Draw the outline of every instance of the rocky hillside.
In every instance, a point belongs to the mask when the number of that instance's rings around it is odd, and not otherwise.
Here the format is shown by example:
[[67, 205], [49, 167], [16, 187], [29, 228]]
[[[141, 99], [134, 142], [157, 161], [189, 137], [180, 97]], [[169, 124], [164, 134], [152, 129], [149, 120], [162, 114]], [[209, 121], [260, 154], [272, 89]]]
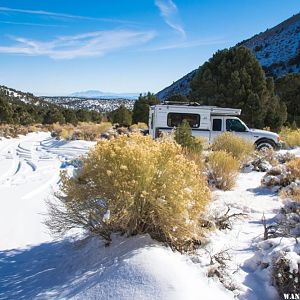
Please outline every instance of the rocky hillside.
[[189, 73], [183, 77], [161, 91], [157, 93], [157, 97], [161, 100], [165, 100], [166, 99], [172, 95], [176, 94], [180, 94], [186, 96], [189, 94], [190, 90], [190, 82], [193, 78], [196, 73], [197, 70], [193, 70], [193, 71]]
[[9, 96], [12, 101], [20, 101], [26, 104], [32, 104], [36, 105], [45, 104], [42, 100], [30, 93], [26, 93], [21, 91], [15, 90], [15, 89], [0, 85], [0, 92], [2, 92], [8, 96]]
[[[300, 71], [300, 13], [299, 13], [276, 26], [263, 32], [258, 34], [247, 40], [240, 42], [235, 46], [244, 46], [252, 50], [269, 76], [279, 77], [288, 73], [295, 73]], [[156, 94], [162, 101], [174, 94], [178, 94], [187, 95], [190, 90], [190, 83], [197, 70], [194, 70]]]
[[266, 30], [266, 31], [255, 36], [248, 40], [241, 42], [240, 44], [250, 49], [255, 53], [257, 58], [268, 74], [277, 77], [290, 73], [300, 72], [300, 13], [294, 16], [276, 26], [271, 29]]

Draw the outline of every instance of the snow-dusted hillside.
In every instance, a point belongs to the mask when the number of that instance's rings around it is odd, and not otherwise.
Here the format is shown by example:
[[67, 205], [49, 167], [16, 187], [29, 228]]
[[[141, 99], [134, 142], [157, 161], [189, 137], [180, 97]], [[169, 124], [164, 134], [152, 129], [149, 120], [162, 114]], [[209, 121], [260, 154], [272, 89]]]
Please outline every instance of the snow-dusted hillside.
[[27, 104], [31, 104], [38, 105], [40, 104], [40, 100], [32, 94], [30, 93], [26, 93], [19, 91], [15, 90], [15, 89], [4, 86], [0, 86], [0, 91], [11, 97], [12, 99], [21, 101]]
[[196, 73], [197, 70], [193, 70], [193, 71], [183, 77], [164, 89], [156, 94], [157, 97], [162, 101], [166, 100], [169, 97], [176, 94], [180, 94], [186, 96], [189, 94], [190, 90], [190, 82], [193, 78]]
[[81, 109], [94, 110], [100, 112], [110, 112], [116, 109], [122, 105], [131, 110], [133, 109], [134, 104], [135, 100], [127, 99], [123, 98], [107, 99], [92, 98], [70, 97], [43, 97], [43, 100], [50, 103], [73, 109]]
[[[268, 75], [276, 77], [284, 75], [288, 73], [293, 73], [300, 72], [300, 14], [297, 14], [276, 26], [247, 40], [241, 42], [236, 46], [244, 46], [252, 50]], [[158, 98], [162, 101], [175, 94], [187, 95], [190, 90], [190, 82], [197, 71], [197, 68], [161, 91], [157, 93]]]
[[[102, 241], [95, 237], [88, 237], [82, 232], [74, 232], [66, 238], [53, 239], [43, 223], [47, 216], [46, 200], [52, 197], [59, 184], [59, 172], [64, 169], [71, 173], [75, 170], [70, 161], [80, 155], [84, 155], [95, 143], [82, 141], [58, 141], [51, 137], [49, 133], [32, 133], [24, 137], [0, 140], [0, 300], [37, 299], [123, 299], [176, 300], [217, 299], [278, 300], [278, 296], [271, 282], [269, 261], [278, 252], [288, 250], [298, 259], [296, 251], [300, 251], [293, 238], [278, 238], [262, 241], [263, 233], [262, 217], [264, 213], [267, 223], [272, 221], [283, 205], [276, 193], [259, 185], [264, 173], [251, 172], [240, 174], [235, 190], [226, 192], [220, 191], [213, 191], [213, 201], [209, 209], [209, 215], [223, 214], [229, 205], [232, 213], [245, 213], [244, 217], [232, 221], [232, 230], [217, 230], [210, 233], [207, 238], [207, 243], [193, 255], [183, 255], [175, 252], [146, 236], [138, 236], [129, 238], [115, 235], [110, 246], [106, 247]], [[215, 270], [223, 270], [222, 284], [213, 275]], [[220, 269], [217, 259], [225, 265]], [[299, 156], [300, 150], [293, 151]]]
[[252, 50], [261, 64], [266, 70], [268, 74], [277, 77], [289, 73], [300, 72], [300, 14], [298, 14], [270, 29], [253, 37], [248, 40], [240, 44]]

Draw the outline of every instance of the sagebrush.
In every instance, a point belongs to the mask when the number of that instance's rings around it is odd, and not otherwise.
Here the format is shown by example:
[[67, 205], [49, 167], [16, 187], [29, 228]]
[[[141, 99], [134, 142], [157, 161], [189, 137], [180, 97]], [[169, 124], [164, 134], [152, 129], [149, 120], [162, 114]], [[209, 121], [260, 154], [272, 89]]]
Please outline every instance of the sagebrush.
[[208, 157], [208, 173], [210, 181], [218, 188], [224, 190], [229, 190], [233, 188], [235, 184], [239, 171], [239, 161], [235, 158], [229, 153], [225, 151], [221, 150], [222, 151], [213, 151]]
[[300, 146], [300, 129], [293, 129], [286, 127], [282, 129], [280, 133], [280, 136], [288, 147], [295, 147]]
[[214, 141], [213, 140], [212, 149], [214, 151], [221, 151], [219, 150], [225, 151], [232, 154], [233, 157], [237, 159], [242, 163], [240, 164], [244, 164], [247, 160], [254, 152], [255, 148], [253, 143], [232, 133], [228, 132], [226, 132], [216, 137]]
[[131, 235], [148, 233], [153, 238], [163, 242], [180, 251], [192, 249], [200, 240], [203, 234], [203, 229], [200, 225], [201, 219], [205, 212], [205, 207], [210, 199], [210, 193], [207, 182], [200, 169], [193, 161], [187, 159], [182, 152], [182, 148], [174, 142], [167, 140], [155, 141], [149, 136], [143, 136], [139, 134], [132, 134], [128, 137], [124, 135], [110, 141], [106, 140], [99, 141], [96, 146], [83, 161], [82, 166], [75, 177], [69, 178], [66, 173], [62, 174], [61, 192], [57, 194], [58, 203], [49, 204], [51, 217], [47, 224], [54, 233], [62, 234], [75, 227], [82, 227], [109, 240], [111, 233], [116, 232], [124, 233]]

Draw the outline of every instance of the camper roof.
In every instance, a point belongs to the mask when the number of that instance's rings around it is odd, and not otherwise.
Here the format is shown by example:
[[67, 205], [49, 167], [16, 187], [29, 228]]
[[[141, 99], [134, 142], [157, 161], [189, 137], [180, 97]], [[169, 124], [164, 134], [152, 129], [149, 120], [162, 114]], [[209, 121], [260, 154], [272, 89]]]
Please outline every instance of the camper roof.
[[165, 102], [165, 103], [159, 105], [151, 106], [151, 108], [156, 108], [160, 110], [164, 111], [172, 109], [172, 111], [177, 110], [178, 110], [178, 112], [184, 111], [185, 109], [201, 111], [201, 110], [210, 111], [211, 115], [223, 115], [234, 116], [241, 115], [241, 109], [229, 108], [225, 108], [214, 106], [203, 106], [198, 103], [194, 102], [195, 103], [189, 103], [181, 102], [183, 103], [177, 102], [171, 102], [175, 104], [170, 104], [170, 102], [166, 101]]

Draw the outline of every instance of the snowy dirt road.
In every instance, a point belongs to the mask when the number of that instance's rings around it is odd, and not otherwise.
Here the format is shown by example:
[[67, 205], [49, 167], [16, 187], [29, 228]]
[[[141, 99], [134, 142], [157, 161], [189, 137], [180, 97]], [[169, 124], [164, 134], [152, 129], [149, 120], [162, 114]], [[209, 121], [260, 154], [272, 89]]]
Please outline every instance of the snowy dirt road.
[[0, 250], [22, 247], [51, 240], [46, 228], [42, 223], [45, 217], [46, 209], [45, 200], [57, 186], [62, 163], [67, 159], [71, 159], [87, 152], [92, 143], [82, 141], [68, 142], [58, 141], [51, 137], [49, 133], [33, 133], [18, 139], [5, 139], [0, 142], [0, 246]]
[[[56, 240], [51, 237], [43, 223], [47, 213], [46, 201], [58, 187], [60, 170], [66, 166], [65, 162], [85, 154], [95, 143], [82, 141], [58, 141], [51, 137], [49, 133], [33, 133], [17, 139], [4, 139], [0, 141], [0, 299], [164, 299], [221, 299], [274, 300], [277, 296], [275, 290], [269, 283], [264, 270], [258, 270], [256, 253], [263, 233], [262, 219], [263, 213], [268, 223], [273, 218], [282, 205], [278, 196], [269, 189], [261, 188], [260, 183], [263, 173], [250, 172], [240, 174], [236, 187], [231, 191], [226, 192], [218, 191], [213, 192], [214, 199], [210, 207], [211, 214], [219, 214], [226, 211], [230, 206], [230, 213], [244, 213], [248, 215], [234, 221], [231, 230], [214, 231], [208, 235], [209, 243], [192, 257], [176, 253], [145, 236], [131, 238], [114, 237], [111, 247], [104, 247], [103, 243], [95, 238], [83, 239], [77, 236]], [[210, 268], [210, 256], [226, 250], [230, 258], [226, 263], [227, 281], [235, 287], [235, 292], [228, 291], [214, 278], [209, 278], [207, 274]]]

